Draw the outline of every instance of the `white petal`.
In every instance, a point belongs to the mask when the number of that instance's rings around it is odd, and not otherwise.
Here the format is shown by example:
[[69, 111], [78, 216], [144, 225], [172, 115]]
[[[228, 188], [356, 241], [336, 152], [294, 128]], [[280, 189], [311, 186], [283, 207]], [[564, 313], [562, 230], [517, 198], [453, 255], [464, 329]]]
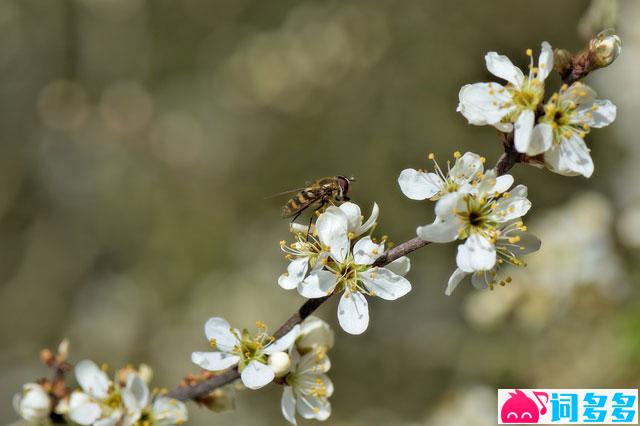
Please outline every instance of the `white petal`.
[[453, 272], [448, 281], [447, 287], [445, 291], [445, 295], [450, 296], [460, 283], [469, 273], [465, 272], [458, 268]]
[[502, 198], [496, 203], [495, 214], [496, 220], [500, 223], [506, 222], [523, 216], [528, 212], [531, 207], [531, 203], [527, 198], [510, 196], [509, 198]]
[[184, 424], [188, 419], [188, 414], [186, 405], [181, 401], [161, 396], [156, 398], [152, 407], [153, 426], [170, 426]]
[[373, 263], [384, 251], [384, 246], [377, 244], [372, 241], [371, 237], [367, 236], [357, 241], [352, 250], [355, 263], [359, 265], [368, 265]]
[[289, 386], [285, 386], [283, 392], [281, 400], [281, 408], [284, 418], [292, 424], [296, 425], [295, 411], [296, 409], [296, 399], [293, 394], [292, 388]]
[[72, 421], [81, 425], [90, 425], [97, 421], [102, 415], [102, 411], [99, 405], [91, 400], [89, 396], [79, 391], [74, 391], [71, 395], [69, 405], [69, 411], [68, 416]]
[[424, 200], [432, 197], [440, 192], [442, 187], [442, 180], [434, 173], [428, 173], [411, 169], [404, 169], [401, 173], [398, 179], [398, 183], [404, 195], [413, 200]]
[[286, 334], [265, 348], [263, 352], [268, 355], [277, 352], [287, 352], [293, 345], [295, 341], [298, 337], [300, 333], [300, 325], [296, 325]]
[[518, 152], [525, 153], [528, 151], [532, 134], [535, 118], [534, 112], [530, 110], [525, 110], [520, 113], [514, 125], [515, 130], [514, 139], [514, 143], [515, 147]]
[[[459, 203], [464, 195], [464, 192], [451, 192], [453, 193], [448, 193], [441, 197], [436, 203], [435, 210], [436, 216], [442, 218], [447, 217], [453, 215], [454, 208], [456, 208]], [[473, 191], [473, 187], [470, 185], [467, 186]]]
[[341, 326], [345, 332], [356, 335], [362, 333], [367, 329], [369, 321], [368, 303], [363, 295], [359, 292], [349, 293], [351, 292], [344, 292], [340, 300], [338, 307], [338, 319]]
[[287, 268], [287, 273], [281, 275], [278, 280], [278, 284], [284, 289], [289, 290], [296, 288], [298, 285], [304, 278], [307, 272], [309, 264], [309, 257], [302, 257], [291, 261]]
[[218, 371], [226, 369], [237, 364], [240, 360], [239, 356], [221, 352], [192, 352], [191, 361], [198, 365], [205, 370], [214, 371]]
[[488, 283], [495, 279], [490, 276], [491, 271], [481, 271], [479, 272], [473, 272], [471, 279], [472, 284], [476, 289], [481, 290], [488, 288]]
[[538, 61], [538, 69], [537, 80], [544, 81], [548, 76], [552, 70], [554, 65], [554, 61], [553, 50], [551, 46], [548, 42], [544, 41], [542, 44], [541, 52]]
[[331, 415], [331, 407], [329, 402], [324, 398], [320, 398], [313, 396], [301, 396], [297, 398], [296, 403], [297, 409], [301, 416], [306, 419], [326, 420]]
[[509, 192], [509, 196], [512, 197], [518, 197], [527, 198], [528, 194], [528, 189], [526, 185], [520, 184], [514, 188]]
[[577, 118], [580, 123], [584, 123], [593, 128], [601, 128], [609, 125], [615, 120], [617, 113], [617, 108], [610, 100], [596, 100], [595, 101], [582, 104], [577, 107]]
[[522, 255], [529, 254], [535, 252], [539, 250], [541, 246], [541, 242], [539, 238], [529, 233], [525, 232], [519, 232], [514, 235], [520, 236], [520, 240], [517, 244], [519, 247], [519, 249], [515, 249], [513, 250], [516, 255]]
[[122, 415], [122, 413], [118, 410], [117, 410], [113, 412], [107, 417], [99, 420], [94, 423], [93, 426], [114, 426], [118, 424]]
[[444, 219], [438, 218], [430, 225], [422, 226], [417, 228], [417, 235], [424, 240], [437, 243], [444, 243], [453, 241], [457, 239], [460, 224], [456, 216], [451, 215]]
[[244, 368], [241, 374], [241, 380], [246, 387], [254, 390], [263, 387], [273, 381], [275, 375], [272, 369], [268, 366], [257, 361], [253, 360]]
[[353, 231], [356, 237], [361, 235], [368, 231], [376, 224], [379, 214], [379, 209], [378, 204], [374, 202], [371, 213], [369, 217], [366, 222], [361, 225]]
[[348, 231], [353, 232], [360, 226], [362, 222], [362, 215], [360, 207], [356, 204], [352, 202], [345, 202], [339, 206], [339, 209], [344, 212], [347, 219], [348, 225]]
[[530, 156], [535, 156], [543, 153], [549, 149], [552, 145], [553, 141], [553, 129], [551, 125], [543, 123], [536, 125], [533, 130], [529, 147], [526, 154]]
[[500, 55], [495, 52], [490, 52], [485, 55], [485, 60], [487, 68], [492, 74], [509, 82], [515, 86], [520, 87], [524, 79], [524, 76], [521, 70], [513, 65], [511, 61], [504, 55]]
[[319, 318], [314, 316], [308, 316], [301, 324], [301, 328], [300, 335], [296, 342], [296, 347], [303, 351], [312, 349], [317, 346], [321, 346], [330, 349], [334, 344], [334, 333], [330, 326], [326, 322]]
[[483, 236], [477, 234], [473, 234], [467, 238], [464, 244], [458, 246], [458, 251], [456, 259], [458, 267], [465, 272], [484, 271], [492, 269], [496, 262], [496, 253], [494, 245]]
[[309, 275], [309, 276], [298, 285], [298, 290], [299, 294], [306, 298], [317, 298], [324, 297], [332, 293], [337, 283], [337, 279], [335, 274], [326, 270], [318, 270]]
[[592, 175], [594, 168], [593, 162], [590, 155], [589, 150], [583, 140], [577, 134], [573, 134], [567, 139], [563, 138], [561, 143], [557, 146], [552, 147], [545, 155], [545, 161], [551, 170], [557, 173], [567, 175], [573, 175], [580, 174], [588, 178]]
[[149, 390], [147, 385], [138, 374], [131, 373], [127, 376], [127, 380], [125, 389], [134, 397], [138, 407], [142, 408], [146, 407], [149, 403]]
[[476, 83], [463, 86], [459, 93], [459, 103], [457, 110], [467, 119], [470, 124], [477, 125], [496, 125], [515, 108], [512, 104], [511, 97], [503, 86], [496, 83]]
[[107, 376], [93, 361], [87, 360], [83, 360], [76, 364], [75, 371], [76, 379], [81, 387], [86, 393], [95, 398], [100, 400], [107, 399], [110, 382]]
[[507, 175], [498, 176], [496, 179], [496, 183], [493, 189], [493, 193], [494, 192], [502, 193], [507, 191], [512, 185], [514, 181], [514, 180], [513, 176], [506, 174]]
[[350, 242], [348, 236], [348, 222], [347, 215], [339, 208], [332, 206], [319, 216], [316, 222], [316, 227], [320, 241], [326, 246], [330, 248], [331, 255], [338, 263], [342, 263], [349, 252], [350, 246]]
[[559, 96], [559, 102], [571, 101], [577, 105], [595, 100], [596, 96], [596, 92], [588, 86], [580, 82], [575, 82], [566, 90], [561, 92]]
[[411, 265], [410, 260], [407, 256], [403, 256], [386, 265], [385, 268], [393, 272], [398, 275], [403, 276], [407, 274], [410, 270]]
[[238, 338], [236, 336], [240, 334], [237, 330], [233, 329], [225, 319], [218, 317], [212, 317], [207, 320], [204, 327], [205, 335], [209, 341], [214, 340], [216, 345], [216, 348], [223, 352], [230, 352], [238, 342]]
[[455, 165], [451, 168], [449, 175], [452, 178], [460, 185], [465, 184], [474, 179], [478, 173], [483, 171], [484, 167], [481, 157], [477, 154], [471, 152], [467, 152], [455, 161]]
[[363, 272], [359, 275], [367, 289], [375, 294], [372, 294], [386, 300], [395, 300], [407, 294], [412, 289], [410, 282], [405, 278], [385, 268], [373, 268]]

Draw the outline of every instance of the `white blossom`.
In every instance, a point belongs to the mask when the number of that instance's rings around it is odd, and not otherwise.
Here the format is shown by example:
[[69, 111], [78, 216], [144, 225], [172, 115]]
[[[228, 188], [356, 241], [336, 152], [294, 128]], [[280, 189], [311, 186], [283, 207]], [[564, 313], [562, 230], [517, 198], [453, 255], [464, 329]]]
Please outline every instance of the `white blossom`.
[[484, 289], [488, 288], [492, 289], [497, 285], [505, 285], [511, 282], [511, 277], [507, 275], [503, 276], [505, 266], [509, 265], [519, 267], [523, 267], [527, 265], [519, 257], [539, 250], [541, 243], [537, 237], [526, 233], [527, 227], [519, 220], [515, 220], [501, 225], [496, 231], [495, 243], [496, 259], [494, 266], [489, 269], [481, 270], [470, 272], [463, 270], [459, 267], [454, 271], [449, 280], [444, 294], [451, 295], [463, 279], [470, 275], [472, 285], [477, 289]]
[[291, 424], [296, 424], [296, 412], [306, 419], [326, 420], [331, 415], [331, 406], [328, 399], [333, 393], [334, 389], [332, 382], [325, 373], [330, 369], [330, 362], [324, 348], [318, 347], [303, 355], [299, 354], [296, 349], [292, 349], [292, 371], [287, 375], [281, 401], [281, 407], [283, 415]]
[[528, 49], [527, 54], [530, 58], [529, 72], [527, 76], [506, 57], [495, 52], [489, 52], [485, 57], [487, 69], [495, 76], [507, 81], [506, 85], [495, 83], [476, 83], [463, 86], [459, 93], [459, 104], [457, 108], [470, 123], [476, 125], [491, 125], [504, 132], [510, 132], [515, 129], [514, 141], [515, 147], [519, 152], [526, 153], [529, 147], [535, 122], [535, 111], [544, 98], [544, 82], [553, 67], [553, 51], [549, 43], [543, 41], [538, 63], [538, 67], [534, 67], [532, 50]]
[[305, 353], [308, 351], [318, 348], [323, 348], [327, 350], [333, 347], [334, 343], [334, 333], [329, 324], [317, 317], [313, 316], [308, 316], [301, 324], [300, 333], [295, 343], [295, 346], [300, 353]]
[[217, 317], [212, 317], [205, 323], [205, 334], [215, 352], [192, 352], [192, 361], [204, 369], [211, 371], [220, 371], [237, 365], [241, 375], [241, 380], [246, 387], [252, 389], [258, 389], [270, 383], [276, 376], [274, 369], [269, 363], [270, 356], [282, 352], [287, 352], [291, 347], [299, 334], [300, 326], [296, 326], [284, 336], [277, 340], [267, 333], [266, 327], [263, 323], [257, 322], [258, 332], [252, 336], [246, 329], [242, 331], [231, 327], [225, 319]]
[[608, 100], [598, 100], [594, 91], [583, 83], [577, 82], [569, 86], [563, 85], [559, 93], [554, 93], [544, 108], [544, 114], [535, 127], [530, 145], [526, 153], [531, 156], [544, 153], [545, 163], [550, 170], [560, 174], [569, 176], [582, 175], [590, 178], [594, 169], [594, 165], [584, 139], [591, 128], [602, 128], [612, 123], [616, 117], [616, 106]]
[[153, 400], [147, 384], [141, 375], [134, 371], [127, 374], [124, 386], [111, 381], [106, 374], [93, 361], [85, 360], [78, 363], [75, 368], [76, 379], [82, 389], [71, 392], [69, 400], [60, 404], [56, 411], [67, 416], [72, 421], [80, 425], [109, 426], [121, 425], [128, 426], [144, 423], [151, 425], [178, 425], [187, 421], [187, 410], [185, 404], [174, 399], [158, 396]]
[[509, 192], [505, 192], [512, 181], [512, 177], [501, 181], [495, 177], [495, 171], [491, 170], [473, 183], [476, 191], [465, 194], [457, 199], [455, 204], [436, 205], [436, 220], [431, 224], [416, 228], [419, 237], [427, 241], [444, 243], [458, 240], [465, 241], [458, 248], [456, 260], [459, 270], [468, 273], [491, 270], [495, 266], [497, 258], [496, 245], [501, 235], [503, 226], [508, 223], [525, 215], [531, 207], [531, 203], [527, 198], [527, 187], [521, 184]]
[[365, 295], [380, 297], [387, 300], [394, 300], [408, 293], [411, 289], [411, 284], [403, 277], [408, 271], [410, 267], [409, 259], [405, 257], [398, 259], [385, 267], [372, 266], [376, 258], [384, 252], [384, 242], [377, 243], [369, 236], [359, 238], [351, 248], [353, 241], [369, 230], [375, 225], [378, 214], [378, 207], [374, 203], [373, 214], [364, 222], [359, 208], [355, 203], [347, 202], [338, 207], [330, 206], [316, 220], [317, 244], [329, 254], [321, 263], [321, 267], [313, 268], [297, 285], [299, 293], [306, 298], [321, 298], [336, 292], [343, 292], [338, 308], [338, 317], [340, 324], [345, 331], [352, 334], [361, 334], [367, 329], [369, 321], [368, 305]]
[[50, 415], [52, 407], [52, 402], [46, 390], [40, 385], [36, 383], [28, 383], [23, 385], [22, 391], [14, 395], [13, 404], [16, 413], [29, 423], [39, 423], [45, 421]]

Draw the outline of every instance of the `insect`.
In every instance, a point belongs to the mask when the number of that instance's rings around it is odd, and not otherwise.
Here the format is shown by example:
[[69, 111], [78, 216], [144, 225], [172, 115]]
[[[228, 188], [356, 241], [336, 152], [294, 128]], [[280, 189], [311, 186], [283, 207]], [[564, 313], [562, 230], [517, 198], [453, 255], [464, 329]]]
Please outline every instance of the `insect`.
[[282, 209], [282, 218], [288, 218], [293, 217], [293, 221], [305, 210], [313, 205], [318, 206], [313, 210], [319, 210], [328, 203], [337, 203], [349, 200], [347, 193], [351, 183], [355, 181], [355, 178], [342, 176], [338, 175], [319, 179], [310, 183], [307, 187], [302, 189], [291, 198]]

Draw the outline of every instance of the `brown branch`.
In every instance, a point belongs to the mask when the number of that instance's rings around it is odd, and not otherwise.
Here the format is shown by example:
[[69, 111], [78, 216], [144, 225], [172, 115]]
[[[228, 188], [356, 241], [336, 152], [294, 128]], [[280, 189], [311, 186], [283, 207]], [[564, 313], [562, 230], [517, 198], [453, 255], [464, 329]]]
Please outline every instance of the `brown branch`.
[[[599, 35], [591, 41], [589, 47], [574, 56], [566, 51], [556, 51], [556, 60], [564, 59], [564, 63], [556, 67], [564, 83], [570, 84], [581, 79], [594, 70], [610, 64], [617, 56], [619, 49], [613, 56], [610, 52], [605, 52], [614, 57], [607, 62], [603, 59], [602, 48], [603, 44], [611, 50], [615, 48], [615, 43], [619, 43], [617, 36], [612, 36], [607, 34], [606, 37]], [[240, 375], [236, 367], [193, 385], [181, 385], [169, 391], [166, 396], [181, 400], [195, 400], [204, 396], [217, 389], [238, 379]], [[514, 131], [507, 133], [499, 132], [504, 148], [504, 152], [498, 160], [494, 168], [498, 176], [504, 175], [518, 163], [540, 164], [540, 159], [536, 157], [532, 158], [518, 152], [514, 145]], [[325, 297], [307, 300], [274, 334], [274, 338], [280, 338], [309, 316], [320, 306], [332, 296], [330, 295]], [[384, 266], [401, 257], [402, 257], [431, 243], [416, 237], [388, 250], [376, 259], [373, 265], [379, 267]]]

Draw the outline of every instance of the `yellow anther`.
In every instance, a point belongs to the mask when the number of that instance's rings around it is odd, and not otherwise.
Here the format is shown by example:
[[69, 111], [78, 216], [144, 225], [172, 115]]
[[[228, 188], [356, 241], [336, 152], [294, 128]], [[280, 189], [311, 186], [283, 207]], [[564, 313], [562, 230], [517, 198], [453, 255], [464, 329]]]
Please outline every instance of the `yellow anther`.
[[255, 322], [256, 329], [257, 328], [261, 330], [265, 330], [267, 328], [266, 324], [259, 320]]
[[506, 192], [502, 194], [502, 197], [505, 198], [509, 198], [510, 196], [510, 194]]
[[530, 49], [526, 49], [526, 55], [528, 56], [532, 56], [533, 52], [532, 49], [528, 48]]
[[355, 236], [354, 232], [349, 232], [348, 235], [348, 237], [350, 240], [354, 238]]
[[428, 159], [430, 160], [434, 160], [435, 159], [435, 155], [433, 153], [429, 153], [428, 155]]
[[455, 151], [453, 154], [454, 158], [458, 159], [459, 158], [461, 157], [461, 153], [459, 151]]
[[486, 158], [481, 156], [480, 159], [480, 160], [483, 165], [486, 161]]
[[211, 338], [209, 342], [210, 343], [210, 347], [213, 349], [215, 349], [217, 344], [217, 342], [215, 338]]
[[105, 372], [108, 371], [109, 367], [107, 363], [103, 363], [102, 365], [101, 363], [100, 369]]
[[512, 278], [511, 276], [507, 276], [505, 279], [506, 284], [507, 283], [511, 283], [512, 282]]
[[596, 111], [599, 107], [597, 104], [593, 104], [591, 108], [592, 111]]
[[281, 247], [286, 245], [286, 241], [285, 240], [281, 240], [279, 243]]
[[586, 132], [580, 132], [579, 135], [580, 138], [583, 139], [586, 137]]
[[514, 244], [520, 241], [521, 239], [521, 237], [519, 236], [515, 236], [508, 239], [509, 243]]

